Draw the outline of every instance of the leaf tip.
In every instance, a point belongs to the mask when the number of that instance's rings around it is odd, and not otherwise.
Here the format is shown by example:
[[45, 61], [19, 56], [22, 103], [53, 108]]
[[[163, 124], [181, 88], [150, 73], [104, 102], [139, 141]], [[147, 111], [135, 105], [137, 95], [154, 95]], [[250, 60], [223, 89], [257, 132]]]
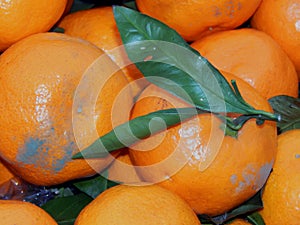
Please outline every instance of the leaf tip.
[[116, 5], [112, 5], [113, 12], [114, 12], [121, 6]]
[[83, 157], [82, 153], [80, 152], [76, 153], [76, 154], [72, 156], [72, 159], [82, 159]]

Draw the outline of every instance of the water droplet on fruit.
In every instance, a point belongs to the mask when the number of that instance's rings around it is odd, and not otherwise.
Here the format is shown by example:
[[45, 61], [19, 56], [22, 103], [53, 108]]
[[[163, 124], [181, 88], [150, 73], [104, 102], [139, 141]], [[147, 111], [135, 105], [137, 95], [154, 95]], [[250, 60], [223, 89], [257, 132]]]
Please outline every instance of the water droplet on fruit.
[[299, 20], [295, 22], [295, 25], [296, 31], [300, 32], [300, 20]]

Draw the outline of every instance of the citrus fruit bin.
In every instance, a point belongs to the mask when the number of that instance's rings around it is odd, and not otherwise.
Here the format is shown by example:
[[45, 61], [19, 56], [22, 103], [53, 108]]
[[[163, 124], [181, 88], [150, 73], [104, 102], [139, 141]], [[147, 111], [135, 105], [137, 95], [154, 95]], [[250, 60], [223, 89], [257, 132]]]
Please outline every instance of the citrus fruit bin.
[[49, 1], [11, 1], [0, 3], [0, 71], [0, 111], [0, 217], [3, 225], [20, 224], [86, 225], [107, 224], [251, 224], [257, 225], [298, 224], [300, 195], [299, 173], [300, 147], [300, 104], [299, 95], [300, 59], [298, 51], [300, 46], [299, 17], [300, 4], [295, 0], [284, 0], [279, 3], [269, 0], [223, 0], [219, 1], [151, 0], [63, 0], [56, 3]]

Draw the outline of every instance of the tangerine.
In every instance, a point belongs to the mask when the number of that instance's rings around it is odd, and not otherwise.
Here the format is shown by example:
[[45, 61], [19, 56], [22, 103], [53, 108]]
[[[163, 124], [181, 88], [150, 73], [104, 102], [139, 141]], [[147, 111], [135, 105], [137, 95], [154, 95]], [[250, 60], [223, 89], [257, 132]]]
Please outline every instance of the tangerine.
[[190, 41], [198, 40], [199, 38], [217, 31], [233, 29], [241, 25], [251, 17], [261, 2], [261, 0], [254, 0], [250, 1], [244, 0], [213, 0], [209, 1], [203, 0], [196, 0], [192, 1], [186, 0], [181, 1], [167, 0], [137, 0], [136, 3], [137, 7], [141, 12], [157, 19], [168, 25], [179, 33], [185, 40]]
[[283, 49], [287, 54], [294, 64], [298, 73], [298, 77], [300, 78], [300, 18], [300, 5], [299, 1], [295, 0], [285, 0], [277, 1], [267, 0], [263, 0], [257, 10], [254, 14], [251, 20], [251, 26], [266, 33], [272, 37]]
[[77, 11], [68, 15], [61, 20], [58, 26], [64, 29], [64, 33], [73, 36], [82, 38], [91, 42], [106, 52], [120, 67], [124, 73], [126, 77], [130, 83], [133, 91], [133, 96], [138, 95], [143, 88], [149, 83], [142, 79], [143, 75], [137, 68], [129, 59], [124, 49], [121, 37], [114, 19], [113, 11], [111, 6], [107, 6], [105, 7], [98, 7], [90, 9]]
[[[130, 110], [132, 99], [130, 89], [120, 92], [129, 84], [124, 75], [108, 56], [101, 50], [85, 40], [58, 33], [40, 33], [25, 38], [13, 45], [0, 56], [0, 74], [1, 86], [0, 98], [2, 102], [0, 109], [0, 125], [1, 131], [0, 155], [11, 166], [15, 173], [30, 183], [38, 185], [52, 185], [87, 176], [93, 175], [100, 171], [111, 163], [114, 157], [92, 160], [72, 160], [72, 155], [86, 147], [102, 135], [110, 131], [114, 125], [124, 122], [129, 119], [125, 112]], [[113, 74], [107, 78], [102, 75], [106, 73]], [[80, 85], [83, 81], [88, 81], [86, 86]], [[98, 85], [100, 80], [104, 86]], [[96, 96], [94, 101], [91, 96]]]
[[49, 31], [52, 27], [61, 17], [66, 7], [67, 0], [62, 0], [58, 1], [48, 0], [43, 1], [33, 0], [10, 0], [8, 1], [1, 1], [0, 4], [0, 51], [4, 51], [6, 49], [11, 45], [24, 38], [32, 34]]
[[207, 36], [192, 43], [191, 46], [198, 51], [201, 55], [209, 60], [213, 65], [219, 69], [233, 74], [246, 81], [260, 92], [264, 96], [268, 99], [277, 95], [288, 95], [294, 97], [298, 97], [298, 79], [295, 67], [289, 58], [279, 45], [268, 35], [266, 33], [250, 28], [245, 28], [220, 32]]
[[[209, 113], [203, 113], [168, 129], [136, 143], [129, 148], [130, 156], [142, 181], [155, 183], [174, 192], [186, 200], [197, 214], [206, 214], [212, 216], [222, 214], [239, 205], [254, 195], [257, 191], [261, 189], [268, 177], [275, 159], [277, 138], [276, 123], [267, 120], [263, 125], [257, 125], [255, 119], [248, 120], [239, 131], [237, 137], [227, 136], [222, 128], [223, 121]], [[150, 84], [141, 94], [132, 111], [132, 118], [147, 114], [157, 110], [172, 108], [188, 107], [189, 105], [158, 87]], [[271, 112], [272, 110], [267, 100], [248, 84], [242, 80], [230, 74], [222, 72], [228, 80], [236, 80], [240, 91], [245, 100], [255, 108]]]
[[53, 218], [45, 211], [39, 207], [31, 203], [22, 201], [14, 200], [0, 200], [0, 214], [1, 224], [4, 225], [16, 225], [20, 224], [25, 225], [57, 225], [57, 224]]
[[278, 136], [278, 150], [272, 173], [267, 181], [262, 197], [264, 208], [260, 212], [266, 224], [279, 225], [285, 224], [294, 225], [299, 224], [300, 216], [299, 212], [300, 204], [300, 177], [299, 173], [300, 167], [300, 132], [299, 128], [294, 130], [287, 131]]
[[119, 185], [108, 189], [102, 193], [81, 211], [75, 222], [75, 225], [110, 225], [114, 224], [133, 225], [171, 224], [174, 225], [199, 225], [200, 223], [196, 215], [185, 201], [175, 194], [165, 189], [155, 185], [141, 186], [135, 186]]

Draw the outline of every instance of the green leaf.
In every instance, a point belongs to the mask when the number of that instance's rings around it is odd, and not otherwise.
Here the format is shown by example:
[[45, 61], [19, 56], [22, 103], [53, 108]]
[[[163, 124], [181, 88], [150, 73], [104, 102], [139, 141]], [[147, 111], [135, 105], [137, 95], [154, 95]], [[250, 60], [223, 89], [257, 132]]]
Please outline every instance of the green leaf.
[[251, 214], [246, 217], [247, 221], [253, 225], [265, 225], [265, 223], [262, 217], [258, 212], [255, 212]]
[[63, 33], [65, 32], [64, 28], [58, 27], [59, 26], [54, 26], [49, 32]]
[[60, 225], [73, 225], [78, 215], [85, 206], [90, 203], [93, 199], [85, 194], [82, 193], [77, 195], [65, 197], [57, 198], [49, 201], [41, 207], [45, 210], [45, 211], [49, 213], [57, 222]]
[[203, 110], [216, 113], [229, 112], [234, 112], [244, 114], [249, 113], [253, 113], [253, 108], [243, 100], [239, 94], [235, 92], [219, 71], [196, 51], [189, 46], [176, 31], [159, 21], [136, 11], [124, 7], [114, 6], [114, 16], [126, 50], [129, 57], [149, 81]]
[[78, 0], [74, 0], [74, 1], [71, 7], [70, 12], [71, 13], [77, 12], [77, 11], [90, 9], [94, 7], [95, 5], [94, 3], [86, 2], [88, 1]]
[[300, 129], [300, 100], [299, 98], [295, 98], [288, 96], [283, 95], [279, 95], [279, 96], [272, 97], [269, 101], [275, 113], [279, 114], [281, 115], [281, 119], [277, 124], [281, 133], [292, 129]]
[[262, 189], [258, 192], [251, 198], [236, 208], [224, 214], [218, 216], [212, 217], [205, 215], [199, 215], [199, 217], [202, 223], [207, 223], [212, 222], [216, 224], [223, 224], [223, 223], [232, 219], [238, 216], [239, 216], [254, 212], [257, 210], [262, 209], [263, 205], [261, 196], [262, 194]]
[[74, 195], [74, 194], [70, 188], [68, 187], [62, 187], [58, 190], [58, 194], [54, 197], [57, 198], [65, 197], [72, 196]]
[[265, 223], [261, 215], [256, 211], [252, 213], [251, 214], [239, 217], [237, 217], [225, 223], [227, 225], [227, 224], [229, 225], [233, 223], [236, 219], [241, 219], [245, 221], [246, 223], [246, 220], [249, 224], [256, 225], [265, 225]]
[[[212, 66], [209, 62], [187, 44], [177, 32], [159, 21], [135, 11], [124, 7], [114, 6], [113, 9], [116, 22], [129, 57], [137, 66], [149, 81], [166, 90], [196, 107], [197, 111], [217, 113], [232, 112], [245, 114], [233, 121], [225, 116], [223, 119], [232, 131], [240, 129], [243, 124], [248, 120], [255, 117], [259, 122], [263, 122], [265, 119], [274, 120], [278, 119], [277, 115], [260, 110], [256, 110], [245, 101], [240, 94], [234, 81], [232, 81], [233, 89], [230, 85], [217, 69]], [[73, 159], [82, 158], [90, 158], [105, 157], [109, 152], [129, 146], [138, 141], [149, 136], [179, 123], [197, 114], [194, 108], [188, 109], [179, 109], [163, 110], [148, 114], [134, 119], [115, 128], [110, 132], [99, 138], [87, 148], [73, 156]], [[191, 110], [194, 112], [180, 112], [177, 110]], [[154, 124], [150, 130], [149, 121]]]
[[105, 190], [107, 189], [107, 179], [101, 176], [97, 176], [96, 178], [90, 179], [85, 180], [74, 183], [74, 186], [84, 193], [88, 195], [93, 198], [95, 198], [101, 193]]
[[82, 151], [74, 155], [72, 159], [85, 158], [90, 158], [105, 157], [110, 152], [114, 150], [123, 148], [129, 146], [143, 138], [148, 137], [152, 134], [164, 130], [169, 127], [175, 125], [192, 117], [202, 112], [193, 108], [180, 108], [174, 109], [160, 110], [131, 120], [127, 122], [116, 127], [115, 129], [103, 136], [98, 139], [88, 147]]
[[134, 1], [127, 1], [122, 4], [127, 7], [132, 9], [137, 10], [136, 2]]
[[97, 177], [85, 179], [81, 181], [73, 183], [74, 186], [84, 193], [90, 196], [90, 197], [95, 198], [101, 193], [112, 186], [117, 185], [117, 183], [107, 180], [107, 174], [103, 174], [103, 176], [101, 175], [95, 176]]

